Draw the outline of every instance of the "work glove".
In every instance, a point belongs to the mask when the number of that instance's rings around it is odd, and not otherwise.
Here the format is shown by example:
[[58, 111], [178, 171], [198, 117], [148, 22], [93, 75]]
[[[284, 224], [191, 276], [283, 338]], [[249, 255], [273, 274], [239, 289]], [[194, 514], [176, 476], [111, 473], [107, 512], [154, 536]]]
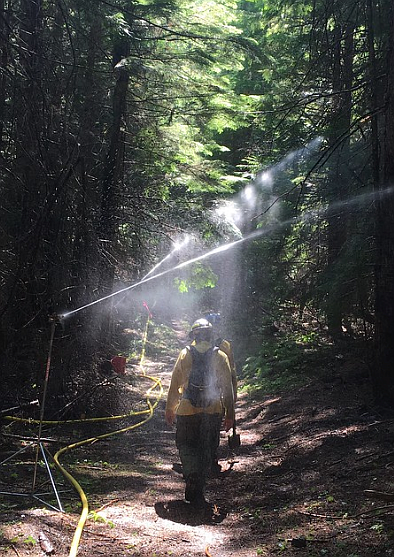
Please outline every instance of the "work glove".
[[234, 419], [229, 418], [225, 418], [224, 421], [224, 428], [227, 433], [233, 426], [234, 424]]

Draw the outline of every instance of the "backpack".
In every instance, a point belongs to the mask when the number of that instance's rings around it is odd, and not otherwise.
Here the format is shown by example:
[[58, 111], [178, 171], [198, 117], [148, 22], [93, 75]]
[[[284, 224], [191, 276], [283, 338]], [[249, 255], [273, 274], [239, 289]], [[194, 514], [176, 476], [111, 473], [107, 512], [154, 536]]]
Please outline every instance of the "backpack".
[[204, 353], [198, 352], [194, 346], [187, 346], [192, 358], [192, 365], [189, 377], [188, 385], [184, 393], [183, 397], [189, 400], [193, 406], [203, 408], [207, 407], [217, 400], [217, 391], [215, 377], [212, 367], [212, 360], [214, 352], [218, 350], [216, 346], [209, 349]]

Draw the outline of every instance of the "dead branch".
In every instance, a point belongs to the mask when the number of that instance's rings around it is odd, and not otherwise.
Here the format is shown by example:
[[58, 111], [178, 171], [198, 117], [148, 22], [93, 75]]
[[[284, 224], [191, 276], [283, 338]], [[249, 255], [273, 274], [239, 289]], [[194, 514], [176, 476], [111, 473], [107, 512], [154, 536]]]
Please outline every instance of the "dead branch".
[[389, 512], [394, 509], [394, 505], [386, 505], [381, 507], [377, 507], [368, 511], [363, 511], [354, 515], [347, 515], [345, 514], [340, 516], [326, 515], [319, 514], [302, 511], [298, 511], [298, 513], [309, 517], [316, 518], [320, 518], [328, 520], [353, 520], [362, 517], [368, 517], [373, 516], [377, 513], [381, 514], [385, 514], [385, 512]]
[[102, 506], [92, 512], [98, 513], [100, 512], [111, 505], [115, 504], [115, 503], [119, 502], [119, 498], [116, 498], [102, 505]]
[[[365, 511], [357, 514], [350, 517], [349, 515], [349, 518], [357, 518], [362, 516], [367, 517], [372, 516], [376, 513], [382, 514], [386, 514], [386, 512], [389, 512], [394, 509], [394, 505], [386, 505], [381, 507], [377, 507], [368, 511]], [[383, 511], [382, 513], [380, 512]]]
[[39, 540], [41, 549], [48, 555], [54, 554], [55, 550], [51, 542], [44, 532], [41, 531], [39, 534]]
[[394, 494], [392, 493], [382, 492], [374, 490], [364, 490], [364, 493], [367, 498], [372, 499], [385, 501], [390, 502], [394, 501]]
[[7, 415], [11, 412], [34, 406], [38, 406], [39, 402], [38, 400], [36, 400], [16, 406], [0, 411], [0, 417], [6, 416]]
[[360, 456], [357, 460], [358, 462], [366, 459], [372, 457], [376, 457], [374, 460], [374, 461], [379, 460], [384, 458], [393, 456], [394, 455], [394, 451], [390, 451], [390, 452], [382, 454], [376, 453]]
[[14, 544], [11, 544], [11, 546], [14, 551], [18, 557], [20, 557], [20, 554]]
[[312, 518], [320, 518], [330, 520], [340, 520], [346, 518], [351, 518], [349, 517], [339, 516], [325, 515], [314, 513], [302, 511], [298, 511], [298, 513]]
[[[37, 442], [39, 438], [35, 437], [32, 437], [20, 435], [15, 434], [1, 433], [1, 436], [13, 439], [20, 440]], [[48, 442], [58, 442], [60, 441], [56, 439], [46, 438], [41, 437], [39, 441]]]

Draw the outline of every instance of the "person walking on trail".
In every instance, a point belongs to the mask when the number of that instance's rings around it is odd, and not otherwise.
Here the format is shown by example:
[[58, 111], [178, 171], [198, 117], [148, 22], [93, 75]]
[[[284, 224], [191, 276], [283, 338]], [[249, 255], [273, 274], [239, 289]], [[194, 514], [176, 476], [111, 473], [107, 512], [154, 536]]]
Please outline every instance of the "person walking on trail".
[[185, 499], [191, 503], [199, 505], [205, 503], [204, 490], [206, 480], [210, 473], [212, 462], [215, 456], [217, 447], [217, 433], [224, 418], [224, 431], [230, 430], [234, 422], [234, 398], [229, 361], [225, 353], [214, 345], [212, 324], [205, 319], [199, 319], [191, 327], [190, 336], [193, 340], [192, 344], [181, 351], [174, 366], [166, 404], [165, 414], [166, 422], [171, 426], [176, 420], [176, 443], [181, 461], [186, 484], [185, 491]]
[[221, 337], [219, 329], [221, 321], [221, 317], [220, 313], [211, 312], [204, 317], [212, 324], [214, 337], [216, 339], [214, 342], [217, 347], [226, 354], [229, 360], [229, 365], [230, 365], [234, 396], [234, 402], [238, 401], [237, 400], [237, 394], [238, 384], [236, 368], [234, 354], [231, 342], [225, 338]]
[[[227, 355], [231, 371], [231, 376], [234, 399], [234, 404], [237, 402], [237, 394], [238, 384], [234, 354], [231, 342], [220, 335], [220, 331], [221, 317], [220, 313], [210, 312], [204, 316], [213, 326], [213, 334], [215, 339], [214, 344], [223, 352]], [[219, 474], [221, 471], [221, 466], [219, 463], [218, 453], [220, 444], [220, 424], [217, 429], [216, 442], [216, 449], [213, 455], [211, 470], [213, 474]]]

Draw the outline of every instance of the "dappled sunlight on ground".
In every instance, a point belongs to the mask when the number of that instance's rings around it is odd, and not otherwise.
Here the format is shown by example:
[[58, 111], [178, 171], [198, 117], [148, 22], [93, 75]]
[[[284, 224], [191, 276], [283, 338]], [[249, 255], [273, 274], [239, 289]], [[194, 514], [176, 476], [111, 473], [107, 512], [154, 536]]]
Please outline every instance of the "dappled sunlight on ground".
[[[310, 557], [354, 555], [358, 557], [382, 557], [394, 554], [392, 531], [392, 508], [379, 515], [374, 511], [387, 504], [364, 498], [364, 490], [393, 492], [394, 488], [391, 471], [394, 446], [394, 419], [379, 419], [368, 405], [368, 388], [363, 393], [352, 376], [350, 367], [341, 375], [341, 362], [337, 362], [340, 381], [316, 381], [289, 393], [270, 393], [259, 401], [241, 392], [237, 405], [237, 430], [241, 438], [241, 447], [235, 452], [230, 449], [226, 432], [221, 434], [220, 459], [223, 472], [209, 480], [206, 491], [207, 506], [197, 510], [183, 500], [184, 486], [175, 441], [175, 430], [164, 423], [164, 399], [160, 401], [152, 419], [140, 428], [79, 450], [69, 456], [70, 467], [83, 484], [88, 497], [91, 513], [83, 533], [78, 553], [79, 557], [91, 556], [118, 557], [194, 557], [207, 555], [213, 557], [248, 557], [282, 555], [304, 555]], [[68, 490], [65, 495], [66, 513], [31, 508], [31, 501], [2, 501], [2, 547], [22, 557], [43, 555], [38, 539], [42, 531], [50, 538], [58, 557], [67, 557], [72, 537], [78, 521], [80, 509], [77, 496]], [[124, 407], [130, 408], [129, 396], [136, 408], [143, 407], [142, 397], [150, 383], [135, 366], [131, 366], [125, 378], [115, 379], [124, 389]], [[143, 364], [147, 374], [160, 377], [166, 390], [169, 384], [172, 362], [148, 360]]]

